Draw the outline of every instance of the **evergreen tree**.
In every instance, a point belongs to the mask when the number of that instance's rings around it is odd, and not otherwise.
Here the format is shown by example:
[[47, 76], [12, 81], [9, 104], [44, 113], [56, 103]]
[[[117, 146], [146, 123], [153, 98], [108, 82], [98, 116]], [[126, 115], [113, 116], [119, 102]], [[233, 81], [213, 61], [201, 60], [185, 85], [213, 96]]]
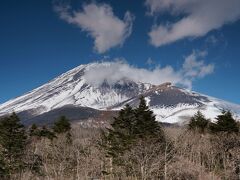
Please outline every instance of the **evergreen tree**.
[[107, 132], [103, 133], [102, 138], [102, 146], [106, 151], [108, 156], [113, 158], [113, 162], [118, 164], [121, 163], [121, 156], [125, 151], [129, 150], [139, 141], [153, 142], [160, 143], [165, 142], [164, 134], [159, 123], [155, 119], [155, 117], [153, 113], [146, 104], [144, 97], [141, 97], [139, 107], [133, 110], [128, 104], [120, 111], [118, 115], [114, 120], [112, 124], [110, 129], [107, 129]]
[[29, 135], [32, 136], [38, 136], [39, 134], [39, 130], [36, 124], [32, 124], [32, 125], [29, 131]]
[[110, 129], [106, 129], [109, 131], [107, 133], [103, 133], [103, 138], [104, 142], [103, 144], [106, 150], [107, 150], [107, 154], [111, 156], [116, 158], [119, 154], [122, 154], [125, 150], [129, 149], [134, 139], [134, 134], [135, 118], [133, 109], [128, 105], [127, 105], [119, 112], [118, 117], [115, 117]]
[[53, 129], [54, 133], [59, 134], [63, 134], [65, 135], [66, 143], [71, 144], [72, 142], [72, 136], [70, 131], [71, 129], [71, 125], [69, 121], [65, 116], [61, 116], [54, 124]]
[[[24, 127], [20, 122], [20, 120], [14, 112], [11, 116], [3, 118], [0, 122], [0, 152], [1, 160], [0, 165], [1, 173], [12, 173], [10, 174], [16, 173], [21, 171], [25, 168], [26, 164], [24, 163], [24, 159], [23, 159], [26, 147], [26, 137], [27, 139], [26, 133]], [[6, 176], [9, 174], [5, 174]]]
[[37, 131], [36, 136], [43, 137], [45, 137], [51, 140], [53, 140], [55, 137], [56, 139], [56, 137], [55, 133], [51, 131], [45, 126], [43, 126], [41, 130]]
[[216, 123], [212, 123], [210, 129], [211, 127], [212, 132], [222, 132], [235, 133], [239, 132], [239, 129], [237, 121], [234, 119], [232, 113], [229, 111], [222, 111], [222, 114], [217, 116], [216, 120], [218, 121]]
[[65, 116], [61, 116], [54, 124], [53, 129], [55, 133], [59, 134], [69, 132], [71, 129], [71, 125], [69, 121]]
[[135, 109], [135, 113], [136, 123], [134, 127], [134, 131], [135, 135], [139, 138], [156, 138], [164, 141], [163, 132], [159, 122], [156, 121], [155, 116], [153, 113], [146, 104], [146, 102], [143, 96], [140, 97], [140, 102], [138, 108]]
[[201, 133], [204, 133], [208, 127], [210, 121], [204, 117], [204, 116], [199, 110], [191, 119], [188, 125], [188, 128], [191, 130], [197, 131]]
[[29, 133], [30, 137], [37, 137], [41, 138], [42, 137], [47, 138], [51, 140], [54, 140], [52, 139], [56, 138], [56, 136], [54, 132], [53, 132], [45, 126], [42, 126], [40, 129], [36, 124], [32, 124], [31, 129], [30, 127]]

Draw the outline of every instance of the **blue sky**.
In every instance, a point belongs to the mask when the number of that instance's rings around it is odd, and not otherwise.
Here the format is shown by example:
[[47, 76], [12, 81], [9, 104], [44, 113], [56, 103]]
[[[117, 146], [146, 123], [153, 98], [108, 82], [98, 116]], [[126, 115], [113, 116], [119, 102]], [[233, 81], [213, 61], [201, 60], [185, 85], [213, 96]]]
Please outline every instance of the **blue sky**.
[[[79, 65], [103, 59], [111, 61], [117, 58], [124, 58], [129, 65], [140, 68], [155, 69], [159, 66], [163, 67], [170, 66], [176, 73], [184, 71], [184, 80], [190, 81], [193, 90], [236, 103], [240, 103], [239, 84], [240, 68], [240, 5], [239, 0], [231, 0], [227, 1], [221, 0], [202, 1], [198, 0], [175, 1], [171, 0], [153, 0], [133, 1], [125, 0], [87, 1], [73, 0], [62, 3], [58, 1], [44, 0], [39, 1], [27, 0], [0, 0], [0, 7], [0, 96], [0, 103], [25, 93], [47, 82], [58, 75]], [[103, 27], [97, 23], [103, 20]], [[184, 68], [184, 63], [189, 69]], [[110, 32], [106, 37], [106, 32]]]

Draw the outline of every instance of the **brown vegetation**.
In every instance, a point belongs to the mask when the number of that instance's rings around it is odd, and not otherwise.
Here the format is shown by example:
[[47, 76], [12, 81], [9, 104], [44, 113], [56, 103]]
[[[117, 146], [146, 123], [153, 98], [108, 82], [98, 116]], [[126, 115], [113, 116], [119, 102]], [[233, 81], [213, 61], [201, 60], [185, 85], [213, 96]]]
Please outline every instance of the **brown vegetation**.
[[240, 136], [235, 134], [229, 135], [224, 134], [214, 135], [209, 134], [203, 135], [195, 133], [180, 128], [166, 128], [164, 132], [173, 132], [177, 132], [175, 137], [171, 137], [172, 143], [163, 147], [142, 141], [137, 143], [135, 147], [123, 155], [124, 162], [122, 166], [113, 166], [110, 174], [105, 173], [109, 168], [109, 160], [97, 145], [100, 134], [98, 129], [88, 129], [77, 126], [71, 130], [73, 140], [71, 145], [66, 142], [65, 136], [61, 135], [52, 141], [46, 138], [34, 139], [33, 137], [31, 145], [27, 151], [33, 151], [42, 157], [41, 175], [33, 174], [29, 171], [20, 176], [22, 180], [43, 179], [72, 180], [97, 179], [156, 179], [166, 179], [179, 180], [191, 179], [208, 180], [221, 179], [238, 180], [240, 176], [239, 172], [240, 152]]
[[[183, 127], [167, 127], [163, 128], [157, 123], [154, 120], [154, 116], [148, 111], [146, 106], [141, 107], [133, 111], [128, 105], [120, 114], [111, 125], [113, 129], [106, 129], [102, 131], [98, 128], [87, 128], [77, 124], [72, 127], [65, 117], [61, 117], [54, 125], [52, 129], [44, 127], [40, 128], [35, 125], [25, 132], [19, 120], [15, 114], [1, 121], [0, 126], [0, 178], [6, 180], [10, 179], [19, 180], [75, 180], [102, 179], [111, 180], [115, 179], [144, 180], [154, 179], [171, 180], [216, 180], [220, 179], [233, 180], [240, 180], [240, 135], [234, 120], [230, 121], [231, 115], [226, 113], [222, 115], [220, 126], [215, 125], [213, 132], [211, 128], [213, 124], [210, 122], [202, 126], [204, 118], [199, 112], [192, 120], [187, 128]], [[147, 124], [137, 124], [125, 126], [128, 122], [126, 117], [131, 119], [145, 117], [144, 121], [139, 121]], [[149, 117], [153, 117], [152, 119], [147, 119], [147, 116], [132, 116], [131, 112], [145, 113], [149, 113]], [[136, 134], [132, 133], [135, 127]], [[154, 125], [155, 127], [154, 131], [151, 130]]]

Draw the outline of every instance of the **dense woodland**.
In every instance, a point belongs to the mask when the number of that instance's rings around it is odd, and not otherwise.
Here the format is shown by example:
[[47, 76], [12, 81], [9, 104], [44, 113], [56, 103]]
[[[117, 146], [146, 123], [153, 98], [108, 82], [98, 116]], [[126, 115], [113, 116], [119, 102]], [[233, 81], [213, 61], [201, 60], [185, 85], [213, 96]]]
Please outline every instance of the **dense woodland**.
[[213, 121], [205, 118], [201, 112], [197, 112], [191, 119], [188, 125], [181, 127], [165, 127], [155, 120], [155, 116], [146, 104], [145, 99], [141, 97], [139, 107], [133, 108], [128, 105], [118, 113], [118, 116], [113, 119], [109, 128], [84, 128], [76, 124], [71, 125], [66, 117], [61, 117], [56, 121], [52, 127], [39, 127], [34, 124], [30, 127], [24, 127], [18, 117], [15, 113], [8, 117], [2, 118], [0, 122], [0, 179], [33, 180], [49, 179], [64, 180], [105, 179], [136, 179], [145, 180], [149, 179], [178, 180], [215, 180], [219, 179], [240, 180], [240, 141], [239, 124], [233, 117], [231, 111], [224, 111]]

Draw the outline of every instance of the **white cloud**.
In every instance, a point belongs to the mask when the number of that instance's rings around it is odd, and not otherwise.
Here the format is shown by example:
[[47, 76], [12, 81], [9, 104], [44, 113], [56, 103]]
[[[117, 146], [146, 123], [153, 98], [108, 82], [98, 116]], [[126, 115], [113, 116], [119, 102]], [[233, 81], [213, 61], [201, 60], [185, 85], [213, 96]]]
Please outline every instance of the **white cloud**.
[[172, 67], [168, 66], [163, 68], [157, 67], [155, 69], [151, 70], [140, 68], [135, 67], [130, 65], [125, 62], [119, 61], [114, 61], [116, 62], [99, 63], [98, 66], [90, 68], [90, 70], [86, 72], [85, 77], [88, 82], [92, 84], [97, 86], [101, 84], [106, 80], [109, 84], [113, 84], [123, 79], [129, 79], [138, 82], [146, 82], [154, 84], [160, 84], [165, 82], [168, 81], [175, 83], [176, 83], [180, 80], [178, 74], [174, 71]]
[[162, 24], [158, 25], [154, 25], [149, 33], [150, 41], [151, 44], [157, 47], [171, 43], [175, 42], [175, 41], [190, 37], [200, 37], [206, 35], [209, 31], [220, 28], [224, 25], [235, 21], [240, 18], [240, 0], [146, 0], [146, 3], [145, 3], [149, 10], [149, 14], [154, 15], [160, 13], [165, 13], [167, 12], [174, 16], [179, 15], [183, 15], [183, 18], [178, 21], [174, 23], [169, 23], [166, 25]]
[[113, 84], [122, 80], [123, 79], [127, 79], [132, 80], [136, 82], [140, 82], [149, 83], [157, 85], [167, 82], [170, 82], [176, 85], [180, 85], [188, 88], [192, 88], [192, 83], [195, 79], [204, 77], [209, 74], [213, 73], [214, 68], [214, 64], [205, 64], [203, 60], [198, 60], [198, 58], [202, 58], [206, 55], [205, 52], [198, 52], [194, 51], [193, 53], [186, 57], [184, 62], [182, 66], [179, 70], [174, 70], [174, 68], [170, 66], [163, 67], [157, 66], [153, 69], [147, 69], [135, 67], [129, 64], [125, 61], [119, 60], [112, 62], [97, 63], [97, 66], [92, 66], [89, 70], [85, 72], [85, 78], [87, 82], [95, 86], [99, 86], [105, 81], [109, 83], [109, 84]]
[[87, 32], [94, 40], [94, 49], [99, 53], [103, 53], [112, 48], [117, 46], [121, 46], [124, 42], [130, 35], [132, 31], [132, 26], [134, 18], [130, 12], [126, 12], [123, 20], [119, 19], [118, 17], [114, 15], [113, 11], [110, 5], [106, 4], [100, 4], [90, 3], [92, 4], [83, 5], [83, 11], [72, 11], [70, 6], [55, 6], [55, 11], [59, 14], [60, 18], [71, 24], [74, 24], [81, 28], [81, 30]]
[[214, 64], [206, 64], [203, 62], [205, 61], [199, 58], [204, 58], [207, 54], [207, 52], [206, 51], [202, 51], [198, 52], [197, 51], [193, 51], [193, 53], [186, 57], [182, 67], [182, 73], [186, 79], [194, 79], [197, 77], [203, 77], [209, 74], [213, 73], [214, 69]]

